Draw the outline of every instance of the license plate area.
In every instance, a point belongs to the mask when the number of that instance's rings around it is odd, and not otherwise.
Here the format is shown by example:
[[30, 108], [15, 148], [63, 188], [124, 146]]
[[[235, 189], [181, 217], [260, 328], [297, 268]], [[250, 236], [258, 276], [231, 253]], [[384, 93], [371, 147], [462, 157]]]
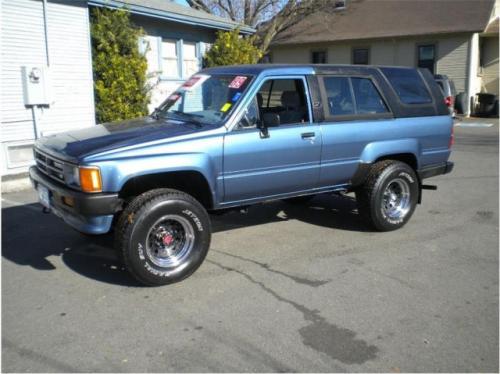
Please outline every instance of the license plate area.
[[50, 191], [45, 187], [39, 184], [38, 185], [37, 189], [38, 193], [39, 201], [44, 207], [49, 208], [50, 208]]

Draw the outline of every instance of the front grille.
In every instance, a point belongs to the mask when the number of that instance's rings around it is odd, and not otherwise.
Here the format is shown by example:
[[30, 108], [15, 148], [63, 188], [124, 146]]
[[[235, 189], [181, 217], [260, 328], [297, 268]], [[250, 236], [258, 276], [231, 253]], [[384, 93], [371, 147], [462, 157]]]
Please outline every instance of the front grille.
[[65, 183], [64, 172], [64, 163], [46, 154], [39, 151], [39, 150], [35, 149], [34, 151], [35, 155], [35, 159], [37, 167], [40, 171], [52, 178], [61, 182]]

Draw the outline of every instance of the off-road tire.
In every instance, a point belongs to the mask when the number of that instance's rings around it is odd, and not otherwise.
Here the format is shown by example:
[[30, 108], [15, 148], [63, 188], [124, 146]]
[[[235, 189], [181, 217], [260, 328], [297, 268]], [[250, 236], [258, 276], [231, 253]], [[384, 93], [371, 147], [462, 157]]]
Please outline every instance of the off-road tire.
[[[393, 160], [384, 160], [374, 164], [371, 168], [365, 181], [362, 186], [358, 187], [355, 191], [359, 215], [369, 225], [379, 231], [390, 231], [395, 230], [405, 225], [411, 217], [418, 201], [419, 187], [419, 181], [413, 169], [405, 163]], [[384, 193], [390, 184], [396, 182], [408, 186], [409, 199], [407, 205], [406, 213], [401, 217], [394, 218], [387, 216], [384, 208]]]
[[[172, 189], [154, 189], [140, 195], [131, 201], [122, 213], [117, 222], [115, 232], [115, 247], [126, 268], [136, 280], [145, 285], [152, 286], [159, 286], [181, 281], [195, 272], [204, 260], [209, 249], [211, 237], [211, 229], [209, 217], [205, 209], [198, 201], [188, 194]], [[178, 217], [190, 227], [192, 233], [191, 237], [192, 245], [191, 249], [184, 261], [176, 266], [159, 266], [152, 261], [153, 256], [149, 256], [148, 238], [153, 227], [160, 219], [167, 216]]]

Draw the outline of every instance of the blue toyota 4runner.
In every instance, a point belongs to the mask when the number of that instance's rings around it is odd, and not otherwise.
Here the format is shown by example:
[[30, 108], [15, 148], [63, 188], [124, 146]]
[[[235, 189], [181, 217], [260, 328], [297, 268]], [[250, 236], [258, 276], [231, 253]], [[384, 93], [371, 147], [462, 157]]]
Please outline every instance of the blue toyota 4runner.
[[39, 139], [34, 148], [36, 164], [30, 170], [30, 176], [43, 205], [78, 231], [89, 234], [104, 234], [114, 230], [116, 246], [127, 268], [136, 279], [147, 285], [161, 285], [178, 281], [192, 274], [202, 263], [210, 246], [211, 228], [208, 212], [278, 199], [295, 203], [309, 199], [316, 194], [355, 191], [360, 215], [378, 231], [395, 230], [408, 222], [421, 198], [425, 178], [450, 172], [453, 166], [448, 160], [453, 139], [453, 123], [438, 86], [426, 70], [392, 67], [314, 65], [310, 66], [276, 65], [249, 65], [206, 69], [192, 77], [171, 95], [148, 117], [117, 123], [110, 123]]

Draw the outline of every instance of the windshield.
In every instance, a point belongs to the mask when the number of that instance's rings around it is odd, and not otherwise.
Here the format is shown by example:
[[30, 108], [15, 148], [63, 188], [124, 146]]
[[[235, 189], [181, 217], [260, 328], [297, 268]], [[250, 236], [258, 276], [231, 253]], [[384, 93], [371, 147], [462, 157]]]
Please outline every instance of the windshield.
[[154, 115], [165, 118], [190, 122], [201, 125], [206, 124], [221, 124], [229, 114], [240, 99], [253, 77], [245, 75], [215, 75], [195, 74], [172, 94], [167, 99], [155, 112]]

